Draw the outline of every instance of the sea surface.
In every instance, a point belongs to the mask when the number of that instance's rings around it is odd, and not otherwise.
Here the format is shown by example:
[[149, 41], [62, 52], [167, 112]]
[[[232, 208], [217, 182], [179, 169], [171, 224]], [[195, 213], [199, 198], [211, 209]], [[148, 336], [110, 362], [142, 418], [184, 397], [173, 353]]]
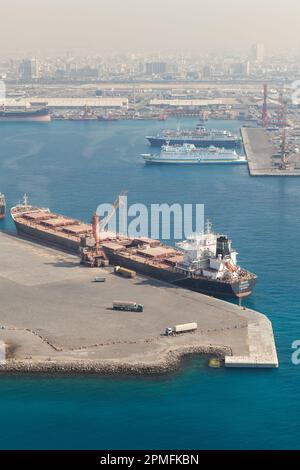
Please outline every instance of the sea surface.
[[[102, 122], [6, 123], [0, 124], [0, 191], [6, 194], [9, 207], [20, 200], [24, 192], [28, 193], [31, 202], [58, 212], [88, 221], [100, 203], [113, 201], [122, 189], [128, 189], [129, 203], [204, 203], [207, 217], [211, 218], [215, 229], [230, 234], [239, 253], [239, 263], [259, 275], [258, 284], [252, 296], [245, 302], [247, 306], [264, 313], [272, 320], [277, 344], [280, 366], [279, 370], [246, 370], [208, 369], [206, 360], [198, 358], [186, 361], [184, 368], [170, 376], [148, 378], [79, 376], [75, 377], [32, 377], [22, 376], [0, 377], [0, 449], [161, 449], [165, 448], [180, 449], [275, 449], [300, 449], [300, 367], [292, 364], [292, 342], [300, 338], [300, 178], [262, 177], [250, 178], [246, 166], [145, 166], [139, 154], [150, 150], [144, 137], [164, 127], [175, 127], [180, 124], [175, 120], [164, 123], [154, 121]], [[207, 126], [237, 130], [242, 123], [218, 121]], [[14, 230], [9, 216], [0, 225], [0, 229]], [[195, 125], [196, 119], [182, 119], [180, 126]]]

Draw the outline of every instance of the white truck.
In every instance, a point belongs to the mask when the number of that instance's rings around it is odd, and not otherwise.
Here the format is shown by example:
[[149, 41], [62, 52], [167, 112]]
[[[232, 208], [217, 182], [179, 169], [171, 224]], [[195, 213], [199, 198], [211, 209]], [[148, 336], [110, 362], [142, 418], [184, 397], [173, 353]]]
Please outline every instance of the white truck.
[[197, 323], [193, 322], [193, 323], [182, 324], [174, 325], [176, 326], [166, 328], [165, 332], [166, 336], [176, 335], [177, 334], [191, 332], [197, 330], [198, 326]]

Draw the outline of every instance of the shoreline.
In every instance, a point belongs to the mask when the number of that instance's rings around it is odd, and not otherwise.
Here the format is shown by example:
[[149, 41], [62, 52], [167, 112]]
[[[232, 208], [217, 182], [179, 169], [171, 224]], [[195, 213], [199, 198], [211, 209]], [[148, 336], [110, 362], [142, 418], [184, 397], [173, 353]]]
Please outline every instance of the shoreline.
[[112, 361], [78, 360], [67, 360], [61, 361], [45, 360], [41, 361], [37, 360], [18, 360], [10, 359], [4, 364], [0, 364], [0, 375], [28, 374], [32, 373], [38, 375], [43, 374], [74, 375], [89, 374], [103, 376], [123, 376], [157, 376], [166, 375], [181, 370], [186, 360], [197, 356], [210, 357], [214, 357], [224, 361], [226, 356], [232, 356], [231, 348], [224, 346], [212, 346], [197, 346], [180, 348], [166, 352], [162, 360], [132, 363], [120, 360]]

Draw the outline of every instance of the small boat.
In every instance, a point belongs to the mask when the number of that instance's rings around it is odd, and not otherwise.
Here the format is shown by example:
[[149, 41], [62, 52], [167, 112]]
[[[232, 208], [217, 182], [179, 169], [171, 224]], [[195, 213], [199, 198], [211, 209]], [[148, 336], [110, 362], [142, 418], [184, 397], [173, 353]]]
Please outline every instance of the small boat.
[[0, 193], [0, 219], [4, 219], [6, 215], [6, 200], [4, 194]]

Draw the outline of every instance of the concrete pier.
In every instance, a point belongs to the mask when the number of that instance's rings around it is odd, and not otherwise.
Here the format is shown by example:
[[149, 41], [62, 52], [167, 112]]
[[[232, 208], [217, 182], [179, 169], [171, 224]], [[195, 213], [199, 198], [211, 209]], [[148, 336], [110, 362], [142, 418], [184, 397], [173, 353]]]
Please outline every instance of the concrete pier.
[[257, 319], [257, 323], [249, 323], [247, 327], [248, 333], [248, 340], [249, 348], [248, 355], [244, 356], [225, 356], [225, 367], [274, 367], [274, 364], [278, 364], [277, 354], [274, 339], [272, 325], [270, 321], [262, 314], [261, 317]]
[[[264, 315], [238, 306], [141, 276], [131, 279], [124, 279], [114, 274], [111, 269], [91, 269], [80, 266], [78, 257], [0, 233], [0, 340], [6, 344], [6, 363], [0, 365], [0, 371], [45, 371], [117, 373], [147, 373], [166, 372], [179, 366], [182, 356], [192, 353], [202, 353], [216, 355], [225, 359], [225, 366], [250, 367], [277, 367], [278, 363], [271, 323]], [[163, 336], [166, 327], [189, 322], [198, 322], [197, 332], [170, 337]], [[144, 313], [112, 311], [113, 300], [129, 300], [144, 304]], [[94, 276], [106, 276], [106, 283], [93, 283]]]
[[251, 176], [300, 176], [300, 162], [295, 161], [295, 159], [291, 159], [291, 165], [289, 169], [281, 170], [278, 166], [279, 160], [273, 157], [276, 150], [271, 140], [270, 134], [263, 128], [242, 128], [241, 130], [246, 156], [247, 156], [249, 172]]

